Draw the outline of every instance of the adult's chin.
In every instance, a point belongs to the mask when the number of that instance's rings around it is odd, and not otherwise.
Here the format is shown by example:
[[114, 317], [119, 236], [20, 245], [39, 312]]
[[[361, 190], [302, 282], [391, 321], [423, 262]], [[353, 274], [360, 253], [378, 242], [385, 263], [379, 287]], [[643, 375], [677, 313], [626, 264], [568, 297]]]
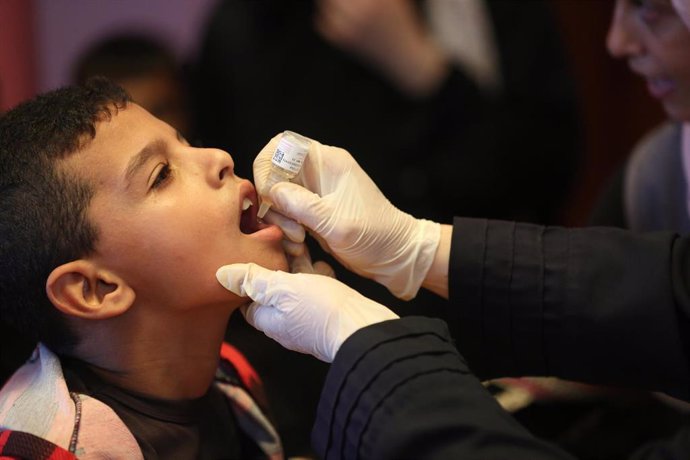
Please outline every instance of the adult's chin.
[[690, 123], [690, 106], [681, 106], [670, 102], [668, 103], [664, 103], [664, 109], [666, 113], [670, 119], [676, 122], [683, 123]]

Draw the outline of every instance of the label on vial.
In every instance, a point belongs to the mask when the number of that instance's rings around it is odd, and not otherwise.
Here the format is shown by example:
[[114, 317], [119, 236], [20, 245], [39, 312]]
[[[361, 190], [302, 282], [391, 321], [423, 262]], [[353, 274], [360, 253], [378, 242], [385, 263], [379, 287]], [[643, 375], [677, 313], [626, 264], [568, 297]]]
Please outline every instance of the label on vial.
[[292, 142], [288, 139], [282, 138], [280, 141], [272, 158], [273, 164], [296, 175], [300, 170], [307, 154], [309, 150]]

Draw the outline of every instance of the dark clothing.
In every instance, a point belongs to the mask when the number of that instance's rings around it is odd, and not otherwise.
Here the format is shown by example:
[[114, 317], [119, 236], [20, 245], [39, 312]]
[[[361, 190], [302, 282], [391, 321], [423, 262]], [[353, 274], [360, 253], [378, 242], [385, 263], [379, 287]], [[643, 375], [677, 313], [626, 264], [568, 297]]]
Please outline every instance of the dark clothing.
[[94, 397], [112, 408], [134, 435], [146, 459], [206, 459], [210, 460], [248, 458], [262, 458], [256, 445], [242, 433], [238, 426], [227, 399], [217, 387], [212, 386], [206, 395], [198, 399], [181, 401], [162, 400], [148, 397], [121, 389], [106, 382], [81, 362], [62, 357], [63, 369], [69, 390]]
[[[487, 220], [455, 219], [449, 276], [450, 302], [445, 316], [466, 362], [454, 349], [446, 331], [437, 321], [415, 318], [382, 323], [361, 330], [346, 341], [330, 369], [312, 438], [318, 454], [328, 458], [350, 457], [371, 458], [555, 459], [571, 457], [532, 437], [502, 411], [469, 371], [483, 379], [503, 376], [544, 375], [600, 384], [613, 384], [662, 391], [683, 399], [690, 400], [690, 374], [688, 352], [690, 302], [690, 240], [669, 233], [639, 234], [608, 228], [566, 229]], [[633, 459], [690, 459], [690, 431], [686, 429], [670, 440], [647, 446], [633, 455]]]
[[611, 225], [642, 232], [657, 231], [661, 230], [677, 232], [682, 235], [690, 233], [690, 215], [688, 211], [687, 181], [683, 163], [682, 124], [666, 122], [643, 138], [635, 147], [630, 157], [613, 180], [600, 200], [590, 221], [591, 225]]
[[630, 386], [665, 392], [685, 400], [690, 399], [690, 372], [688, 355], [690, 304], [690, 241], [669, 232], [638, 234], [611, 228], [568, 229], [507, 222], [466, 219], [455, 219], [449, 280], [450, 300], [448, 320], [459, 347], [475, 373], [482, 378], [510, 376], [545, 375], [592, 383]]
[[[634, 148], [630, 156], [603, 193], [590, 220], [590, 226], [614, 226], [639, 232], [662, 231], [672, 231], [686, 236], [690, 230], [690, 222], [687, 203], [687, 182], [683, 165], [682, 124], [666, 122], [643, 137]], [[668, 435], [678, 431], [680, 427], [690, 425], [688, 418], [689, 413], [661, 402], [656, 398], [649, 398], [648, 402], [656, 402], [656, 408], [642, 400], [642, 404], [629, 403], [624, 406], [626, 411], [620, 419], [620, 423], [608, 424], [616, 429], [624, 424], [641, 429], [641, 433], [626, 438], [630, 440], [661, 439], [660, 433], [653, 433], [654, 429], [666, 425], [664, 432]], [[601, 450], [602, 442], [596, 442], [597, 451]], [[639, 422], [634, 423], [634, 416], [638, 416]], [[597, 435], [605, 430], [597, 429]], [[615, 441], [616, 436], [608, 436]]]
[[387, 197], [401, 209], [416, 216], [449, 223], [454, 215], [515, 219], [552, 223], [556, 218], [574, 176], [579, 155], [579, 132], [574, 87], [561, 47], [558, 30], [547, 1], [487, 0], [489, 19], [495, 38], [503, 90], [496, 96], [483, 93], [460, 68], [455, 67], [437, 92], [424, 99], [411, 99], [359, 59], [325, 42], [313, 28], [314, 2], [301, 0], [227, 0], [220, 2], [210, 19], [196, 70], [199, 135], [206, 145], [224, 148], [233, 155], [239, 176], [251, 177], [251, 163], [258, 152], [276, 133], [289, 129], [350, 151]]
[[568, 459], [573, 458], [554, 447], [533, 437], [501, 407], [470, 371], [464, 359], [458, 353], [444, 323], [439, 320], [417, 317], [409, 317], [374, 325], [359, 331], [346, 341], [337, 355], [323, 391], [313, 435], [314, 446], [320, 458], [407, 459]]

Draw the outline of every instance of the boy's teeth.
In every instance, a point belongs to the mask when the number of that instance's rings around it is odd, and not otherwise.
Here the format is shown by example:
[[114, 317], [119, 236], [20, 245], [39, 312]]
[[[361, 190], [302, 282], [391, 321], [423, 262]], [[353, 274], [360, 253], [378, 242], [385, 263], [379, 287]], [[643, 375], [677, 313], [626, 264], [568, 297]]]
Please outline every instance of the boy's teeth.
[[245, 211], [254, 204], [252, 202], [249, 198], [244, 198], [242, 205], [242, 210]]

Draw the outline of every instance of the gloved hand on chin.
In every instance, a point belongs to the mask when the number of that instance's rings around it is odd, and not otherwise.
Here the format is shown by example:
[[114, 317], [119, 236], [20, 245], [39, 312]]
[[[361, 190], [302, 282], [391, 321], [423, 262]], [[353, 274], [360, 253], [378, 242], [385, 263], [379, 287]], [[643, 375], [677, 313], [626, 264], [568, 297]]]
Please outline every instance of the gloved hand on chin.
[[359, 329], [379, 322], [399, 318], [387, 308], [363, 296], [337, 280], [319, 273], [329, 273], [329, 265], [312, 265], [307, 254], [292, 261], [292, 268], [304, 270], [312, 273], [289, 273], [269, 270], [255, 264], [234, 264], [221, 267], [216, 274], [218, 281], [228, 290], [240, 296], [252, 298], [253, 302], [242, 310], [248, 323], [278, 342], [285, 348], [312, 355], [325, 362], [332, 362], [344, 341]]

